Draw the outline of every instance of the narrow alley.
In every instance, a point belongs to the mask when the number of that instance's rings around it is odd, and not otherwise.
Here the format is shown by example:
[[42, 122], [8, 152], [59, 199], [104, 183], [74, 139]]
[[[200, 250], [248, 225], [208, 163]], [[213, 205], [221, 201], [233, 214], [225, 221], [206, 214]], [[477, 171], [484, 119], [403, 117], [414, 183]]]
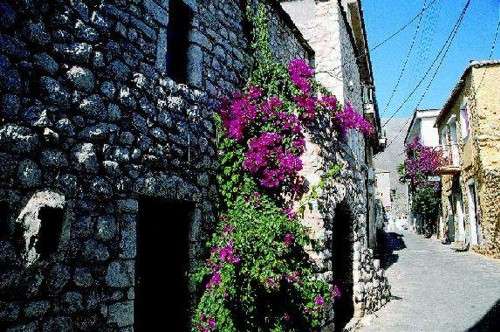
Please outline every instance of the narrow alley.
[[406, 230], [386, 233], [386, 272], [391, 284], [393, 299], [383, 308], [370, 317], [365, 318], [364, 326], [359, 329], [364, 332], [415, 331], [428, 332], [433, 331], [500, 331], [500, 262], [469, 252], [460, 253], [452, 251], [449, 246], [443, 245], [435, 239], [427, 239]]

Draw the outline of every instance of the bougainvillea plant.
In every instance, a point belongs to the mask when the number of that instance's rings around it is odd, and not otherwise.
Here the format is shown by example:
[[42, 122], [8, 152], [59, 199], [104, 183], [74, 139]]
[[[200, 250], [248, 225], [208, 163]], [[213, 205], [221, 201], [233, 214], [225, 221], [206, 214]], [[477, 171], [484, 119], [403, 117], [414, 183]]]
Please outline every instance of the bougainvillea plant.
[[443, 161], [441, 153], [433, 148], [423, 145], [417, 137], [413, 141], [406, 145], [405, 150], [407, 156], [404, 162], [403, 169], [403, 178], [409, 182], [411, 187], [418, 187], [427, 182], [429, 177], [437, 175], [437, 169], [442, 165]]
[[[338, 288], [318, 278], [315, 266], [304, 249], [313, 245], [305, 228], [292, 208], [294, 204], [303, 194], [303, 180], [299, 173], [302, 168], [301, 156], [305, 149], [304, 128], [316, 119], [319, 112], [330, 114], [334, 122], [345, 132], [350, 129], [358, 129], [369, 136], [374, 130], [349, 106], [343, 109], [333, 95], [318, 94], [318, 85], [314, 80], [314, 71], [305, 60], [297, 59], [284, 66], [274, 59], [269, 48], [265, 7], [259, 6], [254, 18], [254, 49], [257, 61], [246, 88], [222, 102], [216, 120], [220, 169], [218, 181], [221, 200], [219, 208], [220, 214], [216, 229], [208, 245], [210, 256], [193, 276], [193, 282], [204, 290], [196, 309], [192, 325], [194, 331], [310, 331], [319, 328], [325, 321], [325, 314], [333, 299], [339, 295]], [[351, 113], [356, 113], [356, 119], [348, 118]]]
[[433, 229], [435, 226], [435, 220], [439, 214], [440, 192], [440, 182], [429, 179], [437, 175], [437, 170], [443, 163], [443, 159], [441, 153], [433, 148], [423, 145], [417, 137], [413, 141], [406, 145], [405, 150], [406, 154], [406, 158], [404, 162], [400, 167], [401, 180], [408, 183], [410, 188], [412, 200], [412, 212], [422, 217], [426, 227]]

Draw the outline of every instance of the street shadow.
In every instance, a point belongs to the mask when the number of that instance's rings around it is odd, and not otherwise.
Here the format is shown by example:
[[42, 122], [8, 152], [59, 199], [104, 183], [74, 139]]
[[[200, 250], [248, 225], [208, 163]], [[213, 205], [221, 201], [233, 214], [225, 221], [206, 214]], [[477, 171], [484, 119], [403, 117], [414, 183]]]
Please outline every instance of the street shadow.
[[498, 300], [482, 318], [473, 326], [466, 331], [468, 332], [495, 332], [499, 331], [500, 327], [500, 300]]
[[381, 230], [377, 233], [378, 241], [376, 241], [380, 244], [379, 253], [379, 257], [381, 261], [381, 266], [385, 269], [389, 268], [393, 264], [397, 262], [400, 256], [394, 251], [399, 251], [406, 248], [404, 240], [403, 241], [404, 235], [393, 232], [386, 232]]

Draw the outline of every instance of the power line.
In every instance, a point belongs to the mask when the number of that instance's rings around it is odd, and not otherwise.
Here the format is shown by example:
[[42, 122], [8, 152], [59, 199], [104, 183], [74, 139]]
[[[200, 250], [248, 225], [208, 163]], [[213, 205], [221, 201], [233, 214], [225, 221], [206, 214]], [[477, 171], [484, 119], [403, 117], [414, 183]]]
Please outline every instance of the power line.
[[[414, 47], [416, 40], [416, 38], [420, 29], [421, 23], [424, 16], [422, 15], [421, 15], [418, 21], [410, 46], [403, 62], [401, 70], [398, 78], [396, 83], [393, 88], [390, 96], [382, 112], [380, 113], [382, 114], [386, 112], [395, 94], [403, 76], [406, 70], [406, 67], [410, 58], [411, 53]], [[427, 0], [424, 0], [423, 7], [424, 10], [426, 7]]]
[[[469, 7], [471, 0], [468, 0], [463, 9], [459, 17], [453, 27], [447, 39], [436, 56], [428, 69], [424, 75], [419, 81], [415, 87], [396, 110], [393, 113], [383, 125], [382, 127], [386, 126], [403, 107], [409, 100], [425, 80], [430, 73], [435, 64], [440, 60], [437, 68], [430, 83], [432, 84], [432, 80], [436, 77], [438, 71], [443, 62], [445, 57], [449, 50], [456, 36], [465, 15]], [[427, 85], [425, 93], [424, 91], [424, 97], [427, 92], [430, 85]], [[444, 51], [444, 54], [441, 59], [440, 58]]]
[[[383, 40], [377, 44], [373, 47], [362, 52], [354, 58], [354, 62], [355, 61], [380, 47], [392, 39], [408, 27], [416, 20], [424, 14], [428, 9], [432, 7], [437, 0], [432, 0], [429, 6], [425, 7], [419, 12], [409, 21], [394, 32]], [[326, 73], [333, 77], [338, 78], [336, 75], [335, 70], [342, 68], [345, 64], [341, 64], [329, 70], [320, 72], [318, 73]]]
[[[496, 29], [492, 43], [492, 45], [490, 49], [490, 53], [489, 54], [488, 59], [491, 60], [495, 49], [498, 37], [500, 25], [500, 17], [499, 19], [496, 28]], [[483, 71], [481, 79], [477, 88], [477, 90], [478, 92], [483, 82], [486, 72], [486, 67]]]
[[[424, 73], [427, 65], [432, 59], [429, 62], [429, 56], [437, 22], [439, 18], [442, 7], [439, 0], [426, 14], [424, 17], [425, 18], [419, 33], [419, 37], [416, 42], [419, 50], [418, 54], [411, 57], [416, 59], [416, 62], [412, 66], [411, 61], [407, 68], [411, 69], [411, 75], [409, 69], [404, 76], [409, 78], [405, 88], [410, 89], [413, 87], [414, 81]], [[413, 101], [412, 97], [409, 102]], [[400, 85], [400, 90], [403, 88]]]

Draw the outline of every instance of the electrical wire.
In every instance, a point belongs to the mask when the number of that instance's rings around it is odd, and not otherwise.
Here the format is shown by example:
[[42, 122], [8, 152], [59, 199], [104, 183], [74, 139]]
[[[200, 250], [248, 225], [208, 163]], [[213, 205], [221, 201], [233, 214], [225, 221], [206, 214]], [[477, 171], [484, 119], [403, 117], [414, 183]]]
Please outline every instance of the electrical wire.
[[[488, 60], [491, 60], [496, 46], [497, 41], [500, 28], [500, 17], [499, 19], [496, 28], [496, 29], [490, 50], [489, 57], [488, 55]], [[486, 72], [486, 67], [483, 71], [482, 76], [477, 88], [477, 90], [478, 92], [483, 82]], [[475, 90], [474, 95], [476, 95], [476, 91]]]
[[[357, 60], [380, 47], [392, 39], [407, 28], [416, 20], [420, 17], [439, 0], [432, 0], [429, 6], [425, 7], [419, 12], [409, 21], [387, 37], [373, 47], [362, 52], [353, 59], [353, 62], [357, 61]], [[335, 73], [336, 70], [343, 67], [346, 64], [341, 64], [331, 69], [326, 71], [317, 72], [320, 73], [324, 73], [328, 74], [333, 77], [338, 79], [337, 75], [340, 73]]]
[[[385, 127], [404, 106], [409, 100], [425, 80], [430, 73], [436, 63], [438, 63], [438, 65], [431, 80], [429, 85], [427, 86], [423, 96], [425, 97], [429, 87], [435, 77], [445, 58], [456, 36], [472, 0], [468, 0], [462, 10], [460, 15], [457, 20], [449, 34], [448, 37], [436, 56], [430, 66], [414, 88], [401, 104], [386, 121], [382, 126], [382, 128]], [[442, 53], [444, 55], [441, 57]]]
[[[416, 42], [416, 38], [419, 32], [422, 20], [424, 16], [425, 15], [421, 15], [419, 19], [408, 50], [402, 63], [402, 65], [399, 76], [398, 75], [397, 81], [393, 88], [390, 96], [382, 112], [381, 111], [381, 115], [385, 113], [387, 110], [392, 100], [395, 95], [400, 83], [403, 76], [406, 70], [409, 59]], [[426, 7], [427, 0], [424, 0], [423, 7], [424, 10]]]

